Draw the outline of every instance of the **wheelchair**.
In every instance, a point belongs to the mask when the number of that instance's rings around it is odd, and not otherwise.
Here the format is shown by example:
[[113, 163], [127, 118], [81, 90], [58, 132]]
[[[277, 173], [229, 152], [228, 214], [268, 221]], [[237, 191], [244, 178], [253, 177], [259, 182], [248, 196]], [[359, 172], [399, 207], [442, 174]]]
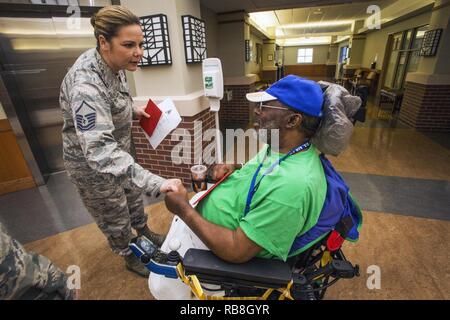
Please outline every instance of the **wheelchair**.
[[[198, 249], [188, 249], [183, 258], [178, 254], [176, 246], [171, 246], [170, 251], [167, 255], [157, 254], [158, 250], [148, 239], [143, 236], [135, 238], [130, 242], [130, 248], [141, 260], [150, 271], [174, 279], [178, 278], [190, 288], [193, 295], [200, 300], [266, 300], [271, 299], [286, 300], [319, 300], [323, 299], [328, 288], [341, 279], [349, 279], [359, 276], [359, 266], [348, 261], [342, 251], [342, 244], [346, 236], [346, 222], [344, 218], [331, 232], [303, 252], [290, 258], [286, 262], [279, 260], [258, 258], [256, 257], [245, 263], [239, 264], [228, 263], [215, 256], [211, 251]], [[215, 290], [225, 292], [224, 296], [210, 295], [205, 292], [211, 292], [211, 288], [205, 288], [204, 285], [214, 285], [220, 288]]]
[[[325, 202], [316, 225], [304, 234], [297, 237], [292, 245], [290, 258], [286, 262], [273, 259], [254, 258], [244, 264], [236, 264], [225, 262], [208, 250], [188, 249], [182, 258], [177, 251], [181, 244], [169, 244], [170, 253], [164, 255], [145, 237], [134, 238], [129, 247], [150, 271], [174, 279], [179, 279], [189, 286], [195, 297], [201, 300], [237, 300], [248, 299], [265, 300], [269, 299], [292, 300], [297, 299], [318, 300], [323, 299], [328, 288], [341, 279], [349, 279], [359, 276], [359, 266], [348, 261], [342, 251], [344, 240], [357, 241], [359, 237], [359, 229], [362, 223], [362, 212], [342, 177], [333, 167], [330, 161], [322, 153], [320, 157], [327, 183], [327, 192]], [[207, 294], [203, 285], [218, 285], [225, 294], [221, 296]], [[191, 201], [191, 205], [195, 205], [203, 197], [199, 192]]]

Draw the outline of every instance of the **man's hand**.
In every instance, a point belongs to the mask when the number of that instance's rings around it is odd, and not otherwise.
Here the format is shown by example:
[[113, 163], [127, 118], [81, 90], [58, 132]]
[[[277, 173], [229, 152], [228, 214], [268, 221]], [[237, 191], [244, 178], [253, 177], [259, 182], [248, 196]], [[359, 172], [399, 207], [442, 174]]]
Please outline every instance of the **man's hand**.
[[188, 195], [187, 191], [183, 185], [182, 185], [177, 189], [179, 190], [174, 192], [172, 191], [167, 193], [165, 199], [165, 203], [168, 210], [177, 215], [181, 217], [183, 217], [187, 210], [191, 209], [192, 208], [190, 204], [189, 203]]
[[145, 112], [146, 106], [147, 105], [142, 105], [144, 106], [138, 106], [133, 108], [134, 112], [134, 115], [137, 120], [139, 120], [143, 117], [148, 118], [150, 118], [150, 115]]
[[210, 176], [211, 180], [216, 182], [217, 181], [219, 180], [229, 172], [233, 172], [237, 169], [236, 165], [232, 164], [215, 164], [210, 170]]
[[184, 187], [180, 179], [168, 179], [161, 185], [160, 190], [161, 193], [174, 192], [178, 192], [181, 188], [184, 189]]

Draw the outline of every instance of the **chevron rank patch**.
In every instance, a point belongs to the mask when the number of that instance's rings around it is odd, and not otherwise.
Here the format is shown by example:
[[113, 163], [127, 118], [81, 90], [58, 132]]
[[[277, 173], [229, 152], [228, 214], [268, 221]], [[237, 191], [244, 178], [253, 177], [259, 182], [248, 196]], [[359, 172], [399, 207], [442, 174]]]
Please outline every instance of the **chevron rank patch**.
[[88, 102], [83, 101], [79, 108], [76, 111], [76, 123], [77, 129], [81, 132], [83, 132], [91, 130], [95, 128], [96, 124], [96, 110], [87, 103]]

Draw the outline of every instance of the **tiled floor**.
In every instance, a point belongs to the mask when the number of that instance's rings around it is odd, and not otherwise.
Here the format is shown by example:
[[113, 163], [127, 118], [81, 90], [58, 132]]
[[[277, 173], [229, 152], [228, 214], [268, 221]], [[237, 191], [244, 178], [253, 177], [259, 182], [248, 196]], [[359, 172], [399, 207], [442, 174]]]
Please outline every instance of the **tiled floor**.
[[[422, 134], [392, 120], [376, 120], [376, 109], [371, 105], [366, 123], [357, 125], [349, 147], [338, 159], [330, 157], [338, 170], [342, 172], [351, 189], [364, 211], [364, 222], [359, 243], [345, 245], [346, 256], [361, 267], [361, 277], [351, 280], [342, 280], [330, 289], [325, 298], [332, 299], [450, 299], [450, 241], [450, 154], [448, 134]], [[147, 280], [125, 271], [122, 259], [112, 254], [105, 239], [85, 210], [67, 178], [63, 173], [52, 178], [47, 186], [0, 197], [0, 221], [5, 224], [13, 236], [25, 243], [27, 248], [38, 252], [48, 257], [64, 270], [71, 265], [79, 265], [82, 273], [82, 299], [150, 299]], [[165, 208], [163, 203], [156, 203], [145, 208], [150, 215], [149, 225], [158, 232], [167, 232], [172, 216]], [[367, 268], [374, 265], [381, 268], [381, 290], [369, 290], [366, 285], [368, 277]]]

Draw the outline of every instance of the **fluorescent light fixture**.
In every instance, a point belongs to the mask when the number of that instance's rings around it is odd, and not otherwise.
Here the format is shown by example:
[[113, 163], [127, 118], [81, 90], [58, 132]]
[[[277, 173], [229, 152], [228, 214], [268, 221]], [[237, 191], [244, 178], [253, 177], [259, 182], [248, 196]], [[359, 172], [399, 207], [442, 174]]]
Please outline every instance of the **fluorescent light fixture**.
[[353, 23], [353, 20], [337, 20], [339, 21], [334, 21], [314, 22], [309, 23], [291, 24], [281, 25], [276, 28], [280, 28], [284, 29], [303, 28], [312, 28], [312, 27], [316, 28], [333, 26], [348, 25]]
[[285, 35], [285, 33], [283, 29], [281, 29], [277, 28], [275, 31], [275, 36], [278, 37], [284, 37]]
[[83, 32], [78, 30], [62, 32], [58, 30], [53, 32], [47, 31], [49, 32], [36, 30], [26, 29], [10, 29], [8, 30], [2, 30], [1, 33], [10, 35], [25, 36], [58, 36], [56, 35], [63, 36], [88, 37], [94, 37], [94, 35], [93, 31], [85, 31]]
[[324, 36], [322, 37], [303, 37], [297, 38], [281, 39], [276, 41], [277, 45], [288, 46], [294, 46], [315, 45], [321, 45], [330, 44], [331, 42], [331, 36]]
[[280, 25], [274, 11], [264, 11], [266, 12], [261, 12], [249, 13], [250, 19], [254, 22], [260, 27], [264, 29], [266, 29], [269, 27], [276, 26]]
[[11, 18], [0, 18], [0, 33], [11, 35], [26, 36], [52, 36], [56, 35], [65, 36], [94, 36], [94, 32], [93, 28], [90, 24], [90, 18], [76, 18], [54, 17], [51, 19], [42, 19], [36, 18], [30, 19], [26, 18], [22, 18], [18, 21]]

